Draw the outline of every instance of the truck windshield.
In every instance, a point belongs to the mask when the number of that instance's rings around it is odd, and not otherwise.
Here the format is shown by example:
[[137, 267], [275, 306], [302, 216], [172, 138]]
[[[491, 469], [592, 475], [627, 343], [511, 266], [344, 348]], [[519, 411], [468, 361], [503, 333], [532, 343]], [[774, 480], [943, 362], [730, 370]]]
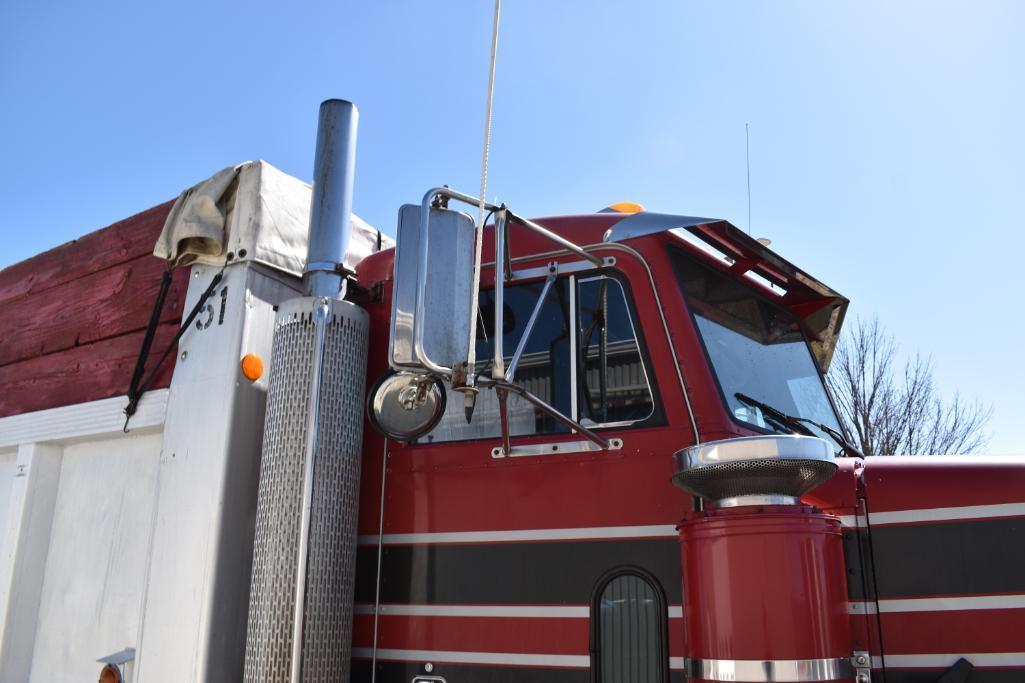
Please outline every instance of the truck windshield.
[[[826, 393], [820, 373], [796, 316], [749, 285], [675, 248], [671, 251], [677, 275], [728, 409], [735, 420], [762, 430], [788, 431], [787, 427], [765, 417], [760, 409], [739, 399], [736, 394], [746, 395], [788, 414], [812, 420], [841, 431], [832, 405]], [[830, 437], [811, 425], [809, 430], [831, 442]]]

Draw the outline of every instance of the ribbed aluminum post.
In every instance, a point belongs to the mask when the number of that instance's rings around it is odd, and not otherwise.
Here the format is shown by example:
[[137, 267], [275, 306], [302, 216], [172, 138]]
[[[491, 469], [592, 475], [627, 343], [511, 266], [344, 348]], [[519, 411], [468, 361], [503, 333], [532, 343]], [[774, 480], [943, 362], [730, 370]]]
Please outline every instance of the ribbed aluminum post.
[[368, 327], [368, 313], [351, 303], [325, 297], [294, 298], [280, 306], [275, 325], [260, 476], [244, 680], [248, 683], [337, 682], [349, 682], [356, 541]]

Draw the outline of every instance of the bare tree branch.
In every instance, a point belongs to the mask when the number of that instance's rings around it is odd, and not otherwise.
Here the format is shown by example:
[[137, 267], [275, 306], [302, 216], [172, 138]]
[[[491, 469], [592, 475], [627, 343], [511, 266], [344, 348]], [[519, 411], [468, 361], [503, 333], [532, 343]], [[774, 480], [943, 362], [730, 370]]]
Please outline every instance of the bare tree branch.
[[931, 358], [916, 354], [898, 367], [898, 348], [894, 339], [876, 319], [869, 321], [857, 321], [852, 329], [846, 331], [836, 352], [827, 379], [827, 384], [837, 407], [841, 421], [859, 449], [867, 455], [912, 454], [960, 454], [976, 452], [985, 447], [988, 441], [986, 428], [993, 410], [975, 400], [967, 401], [957, 392], [947, 401], [941, 396], [933, 381], [935, 367]]

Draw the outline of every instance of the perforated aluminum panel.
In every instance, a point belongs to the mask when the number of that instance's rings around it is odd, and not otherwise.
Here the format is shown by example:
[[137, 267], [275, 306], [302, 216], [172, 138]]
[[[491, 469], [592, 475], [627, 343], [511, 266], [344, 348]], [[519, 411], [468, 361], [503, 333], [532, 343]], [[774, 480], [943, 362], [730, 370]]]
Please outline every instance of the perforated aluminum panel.
[[[353, 588], [368, 327], [366, 312], [347, 302], [333, 301], [326, 325], [309, 541], [302, 665], [302, 681], [348, 681], [351, 641]], [[290, 680], [293, 620], [301, 525], [305, 448], [313, 357], [317, 333], [314, 312], [317, 299], [305, 298], [288, 301], [279, 308], [274, 335], [260, 477], [244, 678], [249, 683], [279, 683]]]

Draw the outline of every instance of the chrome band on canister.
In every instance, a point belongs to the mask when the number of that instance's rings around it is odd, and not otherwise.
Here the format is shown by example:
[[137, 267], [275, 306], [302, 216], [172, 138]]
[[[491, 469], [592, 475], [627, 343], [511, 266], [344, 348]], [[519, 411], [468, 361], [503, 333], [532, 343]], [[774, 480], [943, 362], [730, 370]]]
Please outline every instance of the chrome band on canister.
[[685, 662], [684, 670], [688, 678], [707, 681], [724, 681], [750, 683], [792, 683], [828, 681], [850, 679], [855, 675], [849, 659], [842, 658], [786, 660], [732, 660], [687, 658]]

